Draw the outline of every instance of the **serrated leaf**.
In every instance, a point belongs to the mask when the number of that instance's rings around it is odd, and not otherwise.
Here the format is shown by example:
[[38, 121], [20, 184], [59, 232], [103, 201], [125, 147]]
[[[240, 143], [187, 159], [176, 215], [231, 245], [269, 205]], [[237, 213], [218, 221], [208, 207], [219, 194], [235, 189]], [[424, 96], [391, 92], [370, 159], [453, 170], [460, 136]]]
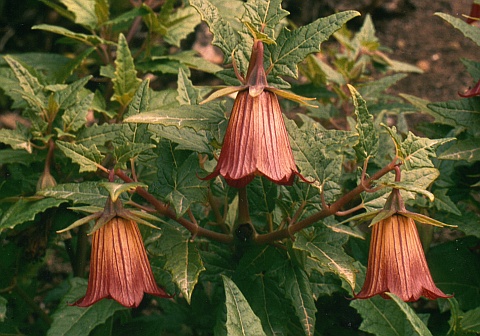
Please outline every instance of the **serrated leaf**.
[[114, 149], [114, 155], [116, 163], [115, 166], [122, 169], [126, 169], [126, 163], [132, 159], [136, 158], [141, 154], [151, 149], [155, 148], [155, 144], [148, 144], [140, 143], [126, 142], [121, 145], [116, 145]]
[[70, 84], [64, 88], [55, 92], [54, 94], [54, 98], [57, 104], [59, 109], [65, 109], [73, 106], [74, 105], [79, 103], [79, 92], [92, 77], [93, 76], [87, 76], [80, 79]]
[[315, 314], [317, 310], [315, 304], [309, 280], [305, 271], [294, 265], [290, 264], [285, 273], [286, 277], [285, 282], [285, 290], [287, 299], [289, 300], [295, 311], [296, 316], [298, 317], [305, 334], [309, 336], [315, 334], [315, 323], [316, 319]]
[[127, 41], [124, 35], [120, 33], [118, 40], [118, 45], [115, 62], [115, 76], [112, 80], [113, 84], [114, 92], [112, 99], [118, 101], [123, 106], [127, 106], [133, 97], [141, 81], [137, 76], [133, 58], [130, 52]]
[[138, 7], [135, 7], [128, 11], [122, 13], [122, 14], [115, 18], [105, 22], [104, 25], [115, 25], [133, 21], [135, 18], [144, 16], [150, 14], [150, 11], [146, 8], [146, 5], [142, 3], [142, 5]]
[[257, 31], [263, 31], [271, 40], [275, 41], [275, 29], [278, 23], [290, 13], [281, 7], [282, 0], [254, 0], [245, 3], [245, 12], [243, 20], [248, 19], [249, 22], [255, 25]]
[[448, 212], [458, 216], [459, 216], [463, 215], [456, 205], [450, 198], [447, 194], [448, 190], [448, 189], [444, 188], [446, 189], [435, 189], [434, 194], [435, 198], [434, 205], [437, 210], [442, 211]]
[[60, 0], [60, 2], [64, 4], [70, 12], [74, 14], [75, 18], [74, 22], [89, 28], [90, 29], [96, 29], [98, 21], [95, 10], [96, 2], [95, 0]]
[[222, 275], [224, 285], [226, 301], [225, 300], [227, 315], [226, 325], [227, 334], [230, 336], [242, 336], [257, 335], [259, 336], [266, 335], [262, 328], [261, 321], [254, 313], [244, 296], [233, 281], [226, 276]]
[[[239, 35], [232, 27], [229, 22], [225, 21], [220, 14], [217, 8], [207, 0], [190, 0], [190, 5], [194, 7], [200, 14], [202, 18], [208, 25], [214, 37], [213, 38], [212, 44], [220, 48], [224, 54], [224, 62], [227, 63], [231, 61], [231, 56], [235, 49], [236, 51], [240, 43], [240, 39]], [[244, 52], [238, 65], [242, 73], [245, 71], [248, 64], [248, 57]]]
[[460, 31], [461, 31], [464, 36], [468, 38], [474, 42], [480, 47], [480, 29], [473, 25], [468, 24], [464, 20], [455, 17], [448, 14], [436, 12], [435, 15], [440, 17], [447, 22]]
[[171, 273], [173, 281], [175, 282], [186, 300], [190, 304], [192, 295], [194, 288], [198, 281], [199, 276], [205, 269], [201, 256], [196, 244], [190, 239], [190, 235], [185, 229], [166, 223], [162, 227], [162, 232], [159, 238], [154, 240], [148, 247], [148, 250], [155, 255], [164, 257], [166, 260], [164, 269]]
[[409, 305], [403, 301], [395, 295], [391, 293], [386, 293], [396, 304], [404, 314], [406, 319], [411, 327], [414, 333], [423, 336], [427, 336], [432, 335], [431, 333], [423, 322]]
[[175, 209], [177, 216], [182, 216], [189, 208], [193, 203], [202, 202], [205, 200], [208, 183], [199, 179], [198, 175], [201, 171], [198, 160], [198, 154], [185, 151], [175, 150], [175, 145], [169, 141], [163, 140], [157, 147], [159, 151], [159, 159], [157, 160], [158, 170], [157, 176], [158, 180], [153, 186], [152, 191], [161, 197]]
[[377, 130], [374, 125], [374, 117], [369, 113], [366, 102], [363, 98], [353, 86], [348, 85], [349, 90], [350, 90], [355, 108], [355, 114], [357, 118], [356, 129], [359, 135], [358, 142], [354, 147], [357, 154], [357, 159], [361, 162], [369, 158], [375, 157], [377, 153], [379, 144], [379, 136]]
[[90, 46], [96, 46], [100, 44], [112, 44], [112, 42], [109, 42], [97, 36], [93, 35], [88, 35], [80, 33], [76, 33], [69, 30], [65, 28], [52, 25], [44, 24], [39, 24], [41, 25], [36, 25], [31, 28], [34, 30], [41, 30], [50, 32], [80, 41]]
[[148, 110], [150, 98], [150, 87], [149, 89], [150, 80], [146, 79], [140, 84], [135, 93], [128, 107], [127, 114], [126, 112], [125, 117], [127, 117], [132, 115], [136, 115], [144, 111]]
[[473, 134], [479, 134], [480, 130], [480, 99], [474, 97], [466, 99], [448, 101], [446, 102], [432, 103], [427, 105], [433, 115], [438, 123], [450, 125], [456, 127], [461, 126], [471, 130]]
[[177, 84], [177, 93], [178, 91], [177, 101], [182, 105], [197, 105], [200, 98], [198, 89], [195, 89], [191, 81], [183, 69], [179, 69]]
[[79, 169], [80, 173], [88, 171], [96, 171], [100, 165], [104, 157], [94, 144], [89, 147], [86, 147], [81, 144], [70, 143], [58, 140], [55, 145], [68, 157], [75, 163], [77, 163], [80, 167]]
[[52, 324], [46, 336], [81, 336], [88, 335], [95, 327], [104, 323], [118, 311], [127, 309], [115, 301], [106, 299], [100, 301], [95, 304], [88, 307], [84, 307], [70, 306], [71, 303], [76, 301], [85, 294], [87, 287], [87, 281], [79, 278], [74, 278], [69, 281], [70, 285], [70, 290], [63, 298], [58, 308], [52, 316], [53, 320]]
[[480, 333], [480, 307], [477, 308], [469, 311], [465, 313], [460, 323], [462, 327], [462, 329], [469, 332], [473, 332]]
[[379, 98], [385, 91], [393, 85], [407, 76], [407, 74], [395, 74], [390, 76], [386, 76], [374, 81], [369, 81], [366, 83], [357, 86], [359, 94], [366, 99]]
[[50, 197], [58, 199], [69, 200], [73, 202], [73, 204], [87, 204], [102, 207], [104, 207], [107, 200], [107, 191], [99, 185], [99, 182], [83, 182], [81, 183], [74, 183], [60, 184], [54, 187], [39, 191], [38, 194], [46, 197]]
[[32, 153], [32, 148], [30, 140], [31, 138], [31, 134], [25, 132], [19, 128], [12, 130], [2, 128], [0, 131], [0, 142], [9, 145], [14, 149], [19, 150], [17, 149], [22, 149], [28, 152], [28, 153]]
[[276, 45], [268, 45], [266, 49], [266, 59], [270, 58], [273, 66], [272, 72], [277, 76], [284, 75], [297, 78], [298, 74], [297, 64], [305, 59], [308, 54], [320, 51], [320, 47], [321, 43], [327, 40], [335, 31], [339, 29], [349, 20], [359, 15], [357, 11], [346, 11], [323, 18], [318, 19], [310, 24], [301, 27], [292, 31], [288, 30], [284, 28], [276, 40]]
[[63, 132], [75, 132], [84, 126], [87, 122], [87, 115], [91, 107], [94, 96], [94, 94], [90, 93], [82, 99], [78, 101], [75, 105], [65, 110], [64, 114], [62, 115], [63, 127]]
[[[28, 166], [34, 162], [38, 162], [44, 160], [44, 158], [36, 154], [37, 153], [32, 154], [22, 150], [15, 150], [6, 148], [1, 150], [0, 151], [0, 162], [4, 165], [14, 163], [18, 163], [23, 165]], [[1, 135], [1, 130], [0, 133]]]
[[349, 239], [347, 235], [336, 233], [324, 228], [319, 229], [312, 233], [300, 232], [296, 234], [296, 239], [293, 245], [294, 248], [308, 252], [316, 261], [318, 270], [322, 274], [329, 272], [334, 273], [344, 280], [353, 288], [355, 287], [355, 282], [356, 272], [353, 263], [353, 259], [344, 252], [343, 245]]
[[201, 105], [183, 105], [172, 108], [153, 110], [128, 117], [123, 121], [128, 122], [158, 124], [166, 126], [174, 126], [178, 128], [190, 127], [198, 131], [201, 130], [209, 130], [213, 127], [226, 120], [224, 109], [224, 104], [220, 102], [212, 102], [212, 103]]
[[118, 136], [119, 132], [121, 132], [124, 125], [118, 124], [105, 124], [99, 125], [95, 124], [89, 127], [83, 128], [77, 135], [76, 144], [85, 146], [86, 148], [96, 145], [98, 149], [98, 147], [104, 146], [105, 142], [112, 141]]
[[436, 149], [441, 145], [450, 141], [454, 140], [454, 138], [435, 139], [431, 139], [419, 137], [410, 132], [407, 137], [402, 143], [400, 147], [403, 161], [407, 170], [426, 167], [435, 167], [431, 161], [431, 157], [436, 157]]
[[193, 8], [189, 6], [186, 7], [178, 8], [175, 12], [170, 14], [168, 17], [168, 21], [160, 21], [166, 28], [166, 32], [164, 35], [165, 41], [175, 46], [179, 47], [182, 40], [186, 38], [189, 34], [193, 32], [195, 28], [201, 21], [197, 11]]
[[195, 131], [194, 129], [187, 127], [179, 129], [177, 127], [173, 126], [166, 127], [161, 125], [150, 125], [149, 129], [156, 137], [167, 139], [179, 145], [175, 148], [178, 150], [185, 150], [194, 151], [200, 153], [211, 154], [213, 150], [209, 143], [210, 142], [206, 132], [204, 131]]
[[[420, 319], [406, 303], [400, 302], [398, 304], [392, 300], [386, 300], [377, 296], [366, 300], [354, 300], [350, 305], [358, 311], [363, 318], [363, 320], [360, 326], [360, 330], [371, 333], [378, 336], [386, 336], [399, 335], [397, 336], [409, 335], [430, 336], [431, 334]], [[423, 330], [425, 333], [419, 333], [412, 325], [411, 319], [415, 325], [420, 325], [419, 330]], [[406, 309], [404, 306], [400, 307], [400, 303], [408, 307]]]
[[34, 220], [36, 215], [45, 211], [50, 208], [57, 207], [66, 201], [50, 198], [46, 198], [44, 199], [36, 200], [32, 200], [20, 199], [15, 203], [1, 216], [0, 221], [0, 233], [6, 229], [12, 229], [16, 226], [23, 223]]
[[438, 158], [444, 160], [463, 160], [467, 162], [471, 162], [480, 161], [480, 138], [472, 138], [474, 139], [460, 140], [443, 152]]
[[203, 58], [198, 56], [197, 52], [193, 50], [189, 50], [187, 51], [180, 52], [176, 54], [163, 56], [153, 56], [151, 60], [168, 60], [177, 61], [193, 69], [209, 73], [215, 73], [222, 70], [223, 68], [214, 63], [210, 62]]
[[13, 71], [21, 87], [25, 94], [35, 97], [38, 92], [43, 88], [38, 79], [34, 76], [19, 62], [14, 58], [8, 55], [3, 57]]

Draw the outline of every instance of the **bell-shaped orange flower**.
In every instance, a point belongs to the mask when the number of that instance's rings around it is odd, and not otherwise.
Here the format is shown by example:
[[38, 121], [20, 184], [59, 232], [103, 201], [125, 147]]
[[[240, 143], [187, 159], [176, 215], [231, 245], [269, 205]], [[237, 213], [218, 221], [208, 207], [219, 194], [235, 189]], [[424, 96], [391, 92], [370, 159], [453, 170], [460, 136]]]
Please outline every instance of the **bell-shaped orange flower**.
[[82, 307], [89, 306], [104, 298], [114, 299], [127, 308], [138, 307], [145, 293], [165, 298], [171, 297], [164, 290], [158, 287], [155, 281], [144, 246], [140, 231], [135, 221], [117, 216], [110, 220], [93, 233], [89, 280], [86, 295], [73, 304]]
[[277, 94], [296, 101], [304, 102], [304, 98], [268, 86], [266, 73], [263, 65], [264, 47], [262, 41], [255, 41], [246, 77], [244, 80], [236, 70], [237, 76], [244, 86], [223, 89], [211, 96], [207, 101], [211, 100], [220, 96], [238, 91], [232, 110], [218, 162], [214, 171], [203, 179], [210, 179], [219, 175], [223, 176], [229, 185], [238, 188], [244, 187], [256, 176], [264, 176], [275, 183], [283, 185], [292, 185], [295, 175], [299, 175], [303, 179], [296, 167], [281, 109], [278, 101]]
[[408, 212], [405, 208], [398, 189], [393, 189], [385, 208], [380, 214], [382, 219], [373, 224], [366, 279], [360, 292], [354, 296], [358, 299], [366, 299], [379, 294], [384, 298], [389, 299], [385, 292], [391, 292], [406, 302], [416, 301], [422, 296], [429, 299], [446, 298], [450, 297], [437, 288], [431, 276], [416, 226], [413, 217], [422, 220], [426, 217]]

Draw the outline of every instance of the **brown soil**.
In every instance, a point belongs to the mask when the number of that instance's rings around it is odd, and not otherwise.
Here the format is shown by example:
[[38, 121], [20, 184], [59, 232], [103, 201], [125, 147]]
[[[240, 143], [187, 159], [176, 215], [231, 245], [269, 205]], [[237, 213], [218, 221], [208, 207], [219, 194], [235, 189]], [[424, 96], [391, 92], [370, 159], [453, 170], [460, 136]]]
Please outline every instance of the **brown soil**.
[[400, 82], [396, 87], [398, 91], [410, 94], [433, 101], [444, 101], [459, 98], [458, 92], [462, 92], [474, 84], [474, 80], [469, 76], [460, 60], [461, 58], [465, 58], [478, 61], [478, 55], [480, 48], [474, 43], [438, 16], [434, 16], [434, 12], [443, 12], [461, 18], [463, 14], [469, 14], [472, 0], [436, 1], [412, 0], [415, 8], [406, 15], [386, 20], [376, 18], [377, 35], [383, 44], [389, 47], [394, 51], [392, 58], [417, 65], [424, 70], [424, 74], [416, 75], [412, 74]]

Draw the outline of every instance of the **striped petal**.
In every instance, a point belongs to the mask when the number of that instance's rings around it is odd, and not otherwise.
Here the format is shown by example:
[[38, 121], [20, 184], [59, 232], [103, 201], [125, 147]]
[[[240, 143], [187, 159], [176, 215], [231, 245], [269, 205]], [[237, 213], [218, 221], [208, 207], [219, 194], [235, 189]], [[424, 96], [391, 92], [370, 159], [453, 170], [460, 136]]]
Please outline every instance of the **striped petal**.
[[165, 298], [170, 297], [165, 291], [157, 286], [154, 278], [137, 224], [131, 220], [116, 217], [93, 233], [90, 267], [90, 272], [87, 291], [86, 295], [73, 305], [84, 307], [89, 306], [104, 298], [110, 298], [115, 300], [126, 307], [138, 307], [145, 293]]
[[373, 225], [366, 279], [362, 288], [355, 298], [366, 299], [379, 294], [384, 298], [389, 299], [385, 292], [391, 292], [406, 302], [416, 301], [422, 296], [429, 299], [446, 298], [450, 297], [437, 288], [431, 276], [415, 223], [412, 219], [396, 214]]

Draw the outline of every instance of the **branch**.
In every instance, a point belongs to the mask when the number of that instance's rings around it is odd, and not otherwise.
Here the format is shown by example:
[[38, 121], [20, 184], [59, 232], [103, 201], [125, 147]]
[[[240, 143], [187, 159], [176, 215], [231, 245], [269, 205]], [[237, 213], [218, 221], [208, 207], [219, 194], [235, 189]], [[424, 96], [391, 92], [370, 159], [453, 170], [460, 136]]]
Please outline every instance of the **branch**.
[[373, 176], [365, 181], [365, 183], [361, 183], [355, 188], [343, 196], [331, 205], [312, 215], [286, 228], [270, 233], [257, 235], [255, 238], [255, 243], [262, 244], [271, 243], [275, 241], [293, 237], [295, 233], [311, 225], [320, 220], [335, 214], [346, 204], [365, 191], [372, 185], [373, 181], [377, 180], [391, 171], [394, 170], [397, 165], [397, 160], [396, 157], [393, 161], [373, 175]]
[[[229, 235], [212, 231], [199, 226], [183, 217], [177, 217], [175, 211], [167, 205], [157, 199], [145, 189], [141, 187], [136, 187], [136, 193], [138, 194], [148, 202], [161, 214], [177, 222], [184, 227], [191, 233], [193, 237], [202, 236], [219, 242], [228, 243], [233, 243], [233, 236]], [[133, 180], [122, 171], [118, 169], [114, 172], [119, 178], [128, 183], [134, 182]]]

